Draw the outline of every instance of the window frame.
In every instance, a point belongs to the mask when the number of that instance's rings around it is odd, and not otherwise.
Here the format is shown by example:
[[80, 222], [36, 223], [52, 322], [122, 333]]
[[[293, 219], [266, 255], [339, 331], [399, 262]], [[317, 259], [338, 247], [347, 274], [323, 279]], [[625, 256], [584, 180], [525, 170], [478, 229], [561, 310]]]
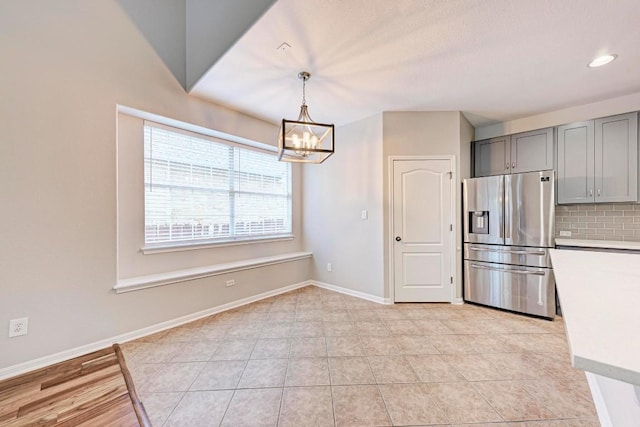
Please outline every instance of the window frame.
[[[144, 193], [142, 198], [143, 212], [143, 245], [139, 250], [144, 254], [148, 254], [184, 251], [231, 246], [255, 244], [293, 240], [295, 237], [293, 233], [294, 228], [293, 185], [293, 169], [291, 163], [282, 162], [289, 168], [288, 193], [285, 197], [288, 202], [289, 232], [249, 236], [231, 236], [223, 238], [217, 238], [182, 240], [159, 242], [146, 242], [146, 177], [144, 181]], [[253, 141], [249, 143], [238, 142], [216, 136], [217, 131], [198, 127], [197, 131], [143, 119], [143, 131], [146, 126], [158, 128], [192, 137], [210, 141], [230, 147], [271, 155], [277, 162], [277, 147]], [[146, 158], [143, 154], [143, 173], [146, 173]], [[145, 144], [145, 136], [143, 135], [143, 147]], [[230, 215], [230, 221], [234, 221], [234, 217]], [[232, 171], [232, 173], [243, 173], [240, 171]]]

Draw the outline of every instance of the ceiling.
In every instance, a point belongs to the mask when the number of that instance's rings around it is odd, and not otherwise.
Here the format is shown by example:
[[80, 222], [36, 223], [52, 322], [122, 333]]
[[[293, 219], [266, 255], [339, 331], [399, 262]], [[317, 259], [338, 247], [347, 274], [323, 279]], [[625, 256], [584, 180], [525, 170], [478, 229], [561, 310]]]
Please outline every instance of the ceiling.
[[[640, 3], [635, 0], [445, 0], [278, 0], [195, 84], [190, 93], [273, 122], [297, 117], [302, 95], [297, 73], [305, 69], [313, 75], [307, 84], [307, 101], [311, 117], [316, 121], [344, 124], [384, 111], [427, 110], [437, 111], [460, 110], [477, 127], [640, 91]], [[591, 69], [586, 66], [594, 57], [607, 52], [618, 54], [617, 60], [604, 67]], [[284, 51], [277, 49], [284, 41], [292, 47]]]

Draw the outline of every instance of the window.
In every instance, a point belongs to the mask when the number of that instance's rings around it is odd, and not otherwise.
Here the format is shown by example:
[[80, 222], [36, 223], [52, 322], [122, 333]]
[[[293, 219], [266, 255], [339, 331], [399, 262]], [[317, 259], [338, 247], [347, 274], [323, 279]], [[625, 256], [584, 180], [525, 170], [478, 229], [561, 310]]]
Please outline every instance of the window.
[[162, 246], [209, 243], [282, 237], [291, 235], [291, 163], [279, 162], [274, 154], [246, 148], [207, 136], [146, 122], [144, 128], [145, 220], [145, 246]]

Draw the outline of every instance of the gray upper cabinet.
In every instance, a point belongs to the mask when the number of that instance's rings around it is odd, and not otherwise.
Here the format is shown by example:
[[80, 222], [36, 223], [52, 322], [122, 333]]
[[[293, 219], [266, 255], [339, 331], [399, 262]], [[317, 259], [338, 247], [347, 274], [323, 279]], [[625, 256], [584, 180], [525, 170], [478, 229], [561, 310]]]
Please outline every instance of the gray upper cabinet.
[[553, 169], [553, 128], [549, 128], [516, 134], [511, 136], [511, 150], [510, 154], [511, 160], [511, 173], [518, 173]]
[[637, 189], [638, 145], [637, 112], [594, 120], [595, 122], [595, 193], [596, 202], [620, 202], [637, 201], [638, 194]]
[[503, 174], [517, 173], [553, 169], [553, 128], [540, 130], [499, 137], [474, 142], [474, 164], [476, 177]]
[[558, 140], [557, 149], [557, 192], [558, 204], [589, 203], [594, 201], [594, 121], [585, 121], [558, 127], [557, 136]]
[[557, 166], [558, 204], [578, 203], [633, 202], [638, 201], [638, 170], [638, 144], [637, 113], [626, 114], [566, 125], [558, 127]]
[[510, 136], [503, 136], [475, 142], [474, 148], [475, 152], [475, 177], [510, 173]]

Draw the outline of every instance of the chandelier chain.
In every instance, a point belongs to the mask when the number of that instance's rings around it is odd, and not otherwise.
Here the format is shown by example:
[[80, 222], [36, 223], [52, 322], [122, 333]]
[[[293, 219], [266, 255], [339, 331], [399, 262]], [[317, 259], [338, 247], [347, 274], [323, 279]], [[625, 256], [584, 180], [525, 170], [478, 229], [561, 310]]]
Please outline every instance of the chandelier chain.
[[303, 78], [303, 92], [302, 105], [306, 105], [306, 78]]

